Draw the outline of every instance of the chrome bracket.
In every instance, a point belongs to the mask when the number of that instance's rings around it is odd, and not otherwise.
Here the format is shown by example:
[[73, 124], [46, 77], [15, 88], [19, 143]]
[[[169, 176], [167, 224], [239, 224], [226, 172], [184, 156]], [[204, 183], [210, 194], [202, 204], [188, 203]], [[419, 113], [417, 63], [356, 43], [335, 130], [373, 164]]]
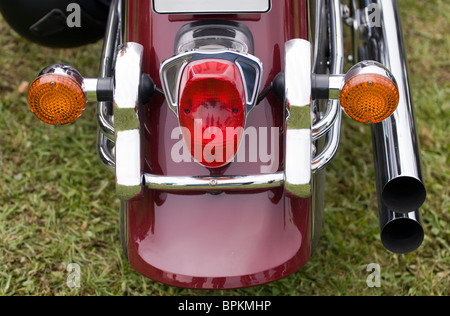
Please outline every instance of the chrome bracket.
[[114, 78], [115, 82], [114, 97], [115, 141], [115, 154], [116, 192], [119, 198], [123, 200], [128, 200], [140, 193], [142, 181], [141, 166], [140, 137], [138, 111], [139, 101], [139, 90], [141, 74], [141, 68], [144, 48], [141, 44], [129, 42], [121, 46], [117, 53], [117, 58], [115, 66], [115, 74]]
[[180, 77], [188, 63], [201, 59], [222, 59], [230, 61], [236, 64], [240, 71], [245, 87], [246, 103], [246, 110], [247, 114], [253, 109], [256, 104], [262, 73], [262, 64], [259, 59], [251, 55], [228, 50], [195, 50], [195, 51], [179, 54], [163, 62], [160, 69], [160, 75], [163, 88], [167, 101], [169, 107], [175, 114], [178, 118], [178, 106], [179, 102], [178, 98]]

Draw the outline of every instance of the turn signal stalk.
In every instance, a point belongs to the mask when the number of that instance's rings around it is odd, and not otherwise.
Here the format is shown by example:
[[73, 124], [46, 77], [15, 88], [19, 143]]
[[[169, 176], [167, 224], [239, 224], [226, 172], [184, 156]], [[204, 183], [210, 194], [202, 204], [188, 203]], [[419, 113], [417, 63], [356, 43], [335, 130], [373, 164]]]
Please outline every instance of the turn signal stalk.
[[399, 101], [399, 90], [394, 77], [389, 70], [379, 63], [374, 61], [364, 61], [357, 64], [350, 69], [346, 75], [312, 75], [312, 97], [315, 99], [339, 99], [341, 106], [347, 115], [356, 121], [367, 124], [379, 123], [392, 115], [397, 108]]

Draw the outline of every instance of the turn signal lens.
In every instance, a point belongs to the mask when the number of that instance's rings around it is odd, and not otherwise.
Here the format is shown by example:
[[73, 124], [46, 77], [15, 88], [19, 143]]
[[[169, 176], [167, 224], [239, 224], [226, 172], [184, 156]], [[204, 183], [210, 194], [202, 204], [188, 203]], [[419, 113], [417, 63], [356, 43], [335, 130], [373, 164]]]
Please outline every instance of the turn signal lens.
[[76, 120], [84, 111], [87, 101], [86, 95], [81, 85], [74, 79], [66, 75], [52, 74], [44, 74], [36, 79], [31, 85], [28, 94], [28, 102], [32, 112], [41, 120], [48, 124], [57, 125], [61, 125], [70, 123]]
[[379, 74], [369, 74], [365, 73], [356, 75], [345, 81], [344, 85], [340, 93], [340, 103], [346, 114], [356, 121], [368, 124], [378, 123], [389, 117], [397, 108], [399, 100], [399, 93], [397, 85], [394, 80], [386, 76]]

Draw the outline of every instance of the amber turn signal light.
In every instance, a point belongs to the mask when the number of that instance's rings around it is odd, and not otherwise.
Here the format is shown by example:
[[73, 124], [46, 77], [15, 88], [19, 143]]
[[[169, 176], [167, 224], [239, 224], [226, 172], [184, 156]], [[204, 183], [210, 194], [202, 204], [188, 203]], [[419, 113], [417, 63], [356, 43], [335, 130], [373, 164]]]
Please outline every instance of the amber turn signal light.
[[366, 61], [357, 64], [349, 71], [345, 77], [343, 86], [340, 92], [340, 103], [346, 114], [356, 121], [368, 124], [378, 123], [389, 117], [397, 108], [399, 100], [399, 93], [397, 85], [393, 76], [384, 66], [376, 62]]
[[28, 92], [28, 102], [32, 112], [41, 120], [48, 124], [57, 125], [61, 125], [70, 123], [76, 120], [83, 112], [86, 106], [87, 101], [87, 97], [83, 87], [83, 79], [76, 70], [66, 65], [54, 65], [43, 70], [39, 76], [33, 81]]

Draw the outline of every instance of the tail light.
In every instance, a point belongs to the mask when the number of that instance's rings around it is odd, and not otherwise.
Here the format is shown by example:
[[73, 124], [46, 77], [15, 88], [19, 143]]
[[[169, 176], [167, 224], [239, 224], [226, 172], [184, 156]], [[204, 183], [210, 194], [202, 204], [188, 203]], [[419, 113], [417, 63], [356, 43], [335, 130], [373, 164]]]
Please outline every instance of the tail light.
[[196, 161], [208, 167], [220, 167], [230, 161], [236, 153], [242, 135], [245, 122], [246, 101], [243, 82], [239, 70], [235, 64], [226, 60], [209, 59], [194, 61], [187, 65], [182, 74], [180, 85], [180, 94], [179, 115], [180, 125], [186, 128], [183, 135], [187, 146]]
[[203, 50], [199, 49], [177, 55], [167, 60], [162, 64], [160, 72], [162, 85], [169, 108], [177, 115], [185, 144], [195, 161], [209, 168], [215, 168], [223, 166], [230, 162], [236, 154], [243, 136], [247, 115], [252, 110], [256, 103], [262, 72], [262, 64], [257, 58], [249, 54], [228, 50]]

